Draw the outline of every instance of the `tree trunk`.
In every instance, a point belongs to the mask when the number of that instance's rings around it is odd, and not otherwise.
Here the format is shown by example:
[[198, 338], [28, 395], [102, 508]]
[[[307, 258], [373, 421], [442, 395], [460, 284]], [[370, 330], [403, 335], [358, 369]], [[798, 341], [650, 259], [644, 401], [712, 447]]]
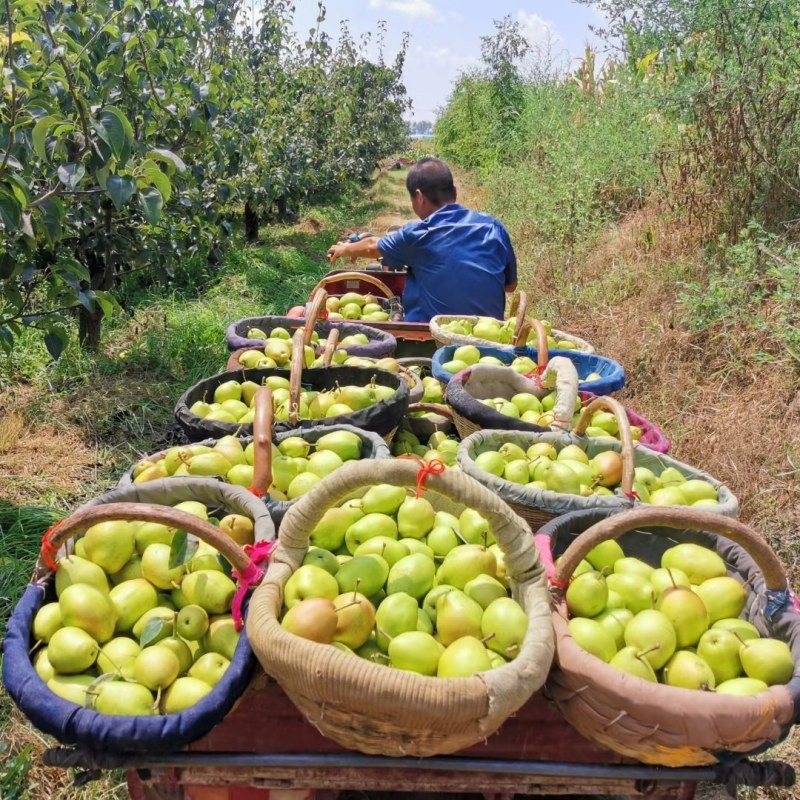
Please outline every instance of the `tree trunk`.
[[87, 311], [82, 305], [79, 310], [79, 342], [82, 348], [89, 352], [96, 353], [100, 350], [102, 312], [99, 307], [92, 312]]
[[259, 235], [259, 220], [258, 213], [248, 200], [245, 204], [244, 212], [245, 235], [247, 243], [257, 243]]

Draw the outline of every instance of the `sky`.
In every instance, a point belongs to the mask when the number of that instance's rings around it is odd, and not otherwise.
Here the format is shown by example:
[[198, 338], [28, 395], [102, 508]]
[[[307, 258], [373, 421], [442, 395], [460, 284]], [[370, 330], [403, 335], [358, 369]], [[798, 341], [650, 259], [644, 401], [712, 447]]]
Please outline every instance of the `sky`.
[[[602, 46], [589, 29], [590, 24], [602, 24], [602, 19], [595, 9], [567, 0], [408, 0], [326, 0], [327, 16], [323, 28], [335, 38], [338, 33], [340, 20], [346, 20], [354, 38], [368, 31], [376, 31], [380, 20], [386, 23], [386, 60], [390, 62], [399, 48], [403, 33], [408, 32], [411, 37], [404, 73], [404, 82], [414, 108], [405, 116], [414, 120], [435, 120], [436, 109], [445, 105], [454, 81], [460, 72], [480, 64], [481, 37], [495, 33], [494, 21], [509, 15], [519, 22], [525, 35], [534, 46], [547, 48], [559, 64], [576, 66], [587, 42]], [[305, 36], [315, 22], [317, 7], [316, 0], [296, 0], [295, 28]]]

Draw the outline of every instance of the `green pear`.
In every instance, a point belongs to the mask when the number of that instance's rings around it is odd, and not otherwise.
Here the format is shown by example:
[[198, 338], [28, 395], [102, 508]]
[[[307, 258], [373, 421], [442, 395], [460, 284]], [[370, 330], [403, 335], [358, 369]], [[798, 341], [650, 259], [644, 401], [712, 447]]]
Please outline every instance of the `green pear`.
[[429, 501], [425, 498], [405, 497], [397, 512], [397, 519], [398, 535], [404, 538], [422, 539], [433, 528], [435, 519], [435, 510]]
[[713, 690], [716, 683], [712, 669], [704, 660], [694, 653], [687, 650], [677, 650], [664, 667], [663, 674], [663, 682], [667, 685], [686, 689]]
[[741, 641], [733, 632], [721, 629], [710, 629], [702, 635], [697, 644], [697, 655], [703, 659], [709, 666], [714, 674], [717, 685], [742, 676], [742, 666], [740, 657]]
[[608, 663], [617, 652], [614, 637], [607, 631], [605, 627], [595, 620], [581, 617], [576, 617], [568, 621], [569, 631], [575, 642], [583, 649]]
[[614, 573], [620, 574], [623, 573], [629, 573], [638, 574], [648, 580], [654, 571], [654, 568], [645, 562], [637, 558], [631, 557], [623, 557], [616, 560], [614, 567]]
[[484, 612], [482, 607], [460, 590], [444, 593], [437, 601], [437, 614], [436, 627], [437, 633], [445, 647], [463, 636], [473, 636], [479, 639], [482, 637], [481, 622]]
[[593, 568], [599, 571], [609, 573], [613, 571], [615, 563], [625, 555], [622, 548], [616, 540], [611, 539], [600, 543], [590, 550], [586, 555], [585, 559], [591, 564]]
[[[132, 633], [140, 642], [144, 641], [144, 634], [147, 629], [147, 644], [155, 643], [164, 638], [173, 635], [174, 631], [175, 611], [168, 607], [158, 606], [145, 612], [133, 626]], [[151, 625], [152, 620], [159, 620], [158, 626], [154, 621]]]
[[311, 532], [309, 539], [310, 544], [331, 551], [335, 551], [345, 543], [345, 534], [348, 528], [363, 517], [363, 513], [359, 508], [349, 507], [340, 507], [338, 508], [331, 508], [327, 510], [320, 521]]
[[314, 453], [309, 457], [307, 471], [321, 478], [325, 477], [333, 472], [343, 465], [344, 461], [335, 453], [329, 450], [325, 450]]
[[184, 674], [191, 666], [193, 662], [193, 654], [187, 643], [179, 637], [173, 635], [160, 640], [157, 645], [166, 647], [174, 653], [178, 659], [180, 667], [180, 674]]
[[754, 638], [760, 638], [760, 634], [757, 628], [751, 623], [746, 620], [738, 618], [726, 618], [718, 620], [710, 625], [714, 629], [720, 629], [729, 630], [735, 633], [741, 641]]
[[280, 453], [285, 456], [294, 458], [301, 457], [307, 457], [311, 448], [311, 444], [299, 436], [290, 436], [283, 440], [277, 445]]
[[744, 671], [748, 677], [760, 680], [769, 686], [787, 684], [793, 675], [795, 670], [792, 652], [787, 644], [780, 640], [772, 638], [748, 639], [742, 643], [739, 654]]
[[149, 522], [144, 522], [137, 527], [134, 537], [136, 549], [139, 555], [143, 554], [146, 548], [151, 544], [157, 543], [162, 544], [171, 545], [175, 533], [175, 529], [159, 523]]
[[337, 624], [332, 643], [346, 646], [352, 650], [363, 645], [372, 634], [375, 624], [376, 613], [375, 608], [369, 599], [359, 592], [355, 591], [349, 591], [338, 596], [333, 600], [337, 616]]
[[329, 450], [335, 453], [344, 461], [360, 459], [363, 445], [362, 439], [356, 434], [350, 431], [339, 430], [322, 436], [316, 441], [315, 445], [317, 452]]
[[37, 642], [41, 641], [48, 642], [55, 631], [62, 627], [63, 623], [60, 606], [58, 602], [53, 602], [43, 605], [35, 615], [32, 627], [33, 639]]
[[654, 594], [652, 586], [643, 576], [633, 573], [613, 573], [606, 578], [608, 589], [617, 593], [622, 597], [626, 607], [635, 613], [643, 610], [652, 608], [654, 604]]
[[612, 666], [622, 671], [653, 683], [658, 682], [655, 672], [650, 664], [643, 656], [642, 651], [635, 647], [631, 646], [624, 646], [607, 662]]
[[91, 707], [100, 714], [135, 716], [149, 716], [156, 713], [153, 695], [146, 687], [138, 683], [131, 683], [124, 681], [108, 681], [98, 686]]
[[549, 468], [545, 479], [549, 490], [559, 493], [568, 494], [579, 494], [580, 488], [580, 481], [578, 476], [574, 471], [564, 464], [556, 461]]
[[394, 539], [398, 539], [398, 531], [396, 522], [392, 517], [382, 513], [370, 512], [353, 523], [345, 532], [345, 543], [349, 552], [354, 553], [356, 548], [365, 541], [375, 536], [383, 536]]
[[164, 714], [177, 713], [193, 706], [209, 693], [212, 687], [208, 683], [192, 677], [185, 676], [177, 679], [168, 687], [161, 700], [161, 709]]
[[[500, 597], [492, 602], [485, 610], [481, 619], [481, 637], [488, 648], [498, 653], [507, 659], [512, 659], [518, 655], [528, 629], [528, 616], [516, 600], [508, 597]], [[445, 595], [445, 599], [450, 595]]]
[[495, 540], [490, 530], [488, 521], [478, 512], [474, 509], [466, 507], [459, 517], [459, 530], [463, 538], [467, 543], [489, 545], [493, 544]]
[[103, 592], [88, 584], [75, 584], [64, 589], [59, 599], [59, 603], [63, 625], [80, 628], [84, 630], [101, 644], [112, 638], [117, 618], [117, 614], [108, 594]]
[[369, 488], [362, 498], [362, 509], [366, 515], [373, 514], [383, 514], [391, 516], [397, 513], [407, 496], [405, 488], [388, 484], [379, 484]]
[[65, 588], [74, 584], [88, 584], [107, 594], [109, 590], [108, 578], [102, 568], [85, 558], [74, 555], [68, 555], [59, 560], [55, 576], [55, 583], [56, 595], [60, 597]]
[[231, 602], [236, 590], [236, 586], [228, 576], [215, 570], [200, 570], [185, 576], [181, 584], [182, 590], [191, 603], [202, 607], [210, 614], [223, 614], [229, 610]]
[[417, 612], [419, 607], [416, 598], [404, 592], [398, 592], [387, 595], [377, 608], [375, 619], [376, 633], [375, 637], [378, 648], [384, 653], [388, 652], [389, 642], [400, 633], [417, 630], [418, 618]]
[[469, 581], [481, 574], [497, 577], [497, 560], [493, 552], [479, 545], [469, 544], [464, 544], [453, 549], [446, 555], [436, 574], [437, 583], [445, 583], [462, 590]]
[[435, 627], [437, 618], [437, 605], [440, 597], [448, 592], [455, 590], [455, 587], [445, 584], [437, 584], [424, 597], [422, 603], [422, 609], [430, 618]]
[[402, 540], [397, 540], [384, 536], [375, 536], [365, 541], [357, 547], [353, 554], [354, 557], [367, 555], [371, 554], [381, 556], [387, 563], [391, 567], [402, 558], [410, 554], [410, 550], [407, 544]]
[[180, 663], [178, 657], [167, 647], [159, 643], [145, 648], [138, 654], [133, 665], [133, 677], [139, 683], [154, 691], [164, 689], [174, 682], [180, 672]]
[[492, 668], [489, 653], [480, 640], [472, 636], [465, 636], [450, 643], [441, 654], [439, 660], [437, 668], [437, 676], [449, 678], [460, 677], [470, 677], [478, 673], [487, 671]]
[[207, 652], [195, 661], [188, 669], [188, 677], [194, 678], [202, 681], [211, 687], [215, 686], [223, 676], [230, 663], [229, 659], [215, 652]]
[[109, 596], [117, 617], [115, 632], [120, 633], [131, 631], [137, 620], [147, 611], [158, 606], [158, 597], [155, 587], [142, 577], [120, 583], [111, 590]]
[[667, 467], [662, 471], [658, 477], [663, 487], [676, 486], [683, 484], [686, 480], [685, 476], [677, 469], [673, 467]]
[[473, 599], [485, 610], [497, 598], [507, 597], [507, 591], [505, 586], [495, 578], [484, 574], [480, 574], [465, 584], [464, 590], [465, 594]]
[[142, 572], [145, 579], [159, 589], [170, 590], [181, 581], [186, 572], [187, 568], [184, 563], [173, 568], [169, 567], [171, 549], [169, 545], [159, 543], [149, 544], [142, 555]]
[[95, 680], [95, 676], [83, 674], [57, 674], [47, 681], [48, 688], [54, 693], [62, 698], [79, 706], [84, 708], [87, 698], [87, 691], [91, 685]]
[[608, 587], [605, 579], [599, 572], [592, 570], [576, 577], [571, 580], [566, 591], [566, 602], [571, 615], [591, 618], [597, 616], [605, 609], [608, 598]]
[[232, 661], [241, 635], [236, 629], [234, 621], [230, 614], [212, 616], [209, 621], [209, 627], [202, 641], [204, 651], [217, 653]]
[[336, 609], [331, 599], [317, 596], [303, 599], [293, 605], [284, 615], [281, 621], [281, 627], [290, 633], [319, 643], [330, 644], [336, 631], [337, 623]]
[[419, 553], [414, 553], [400, 559], [390, 568], [386, 582], [386, 591], [388, 595], [398, 592], [406, 592], [418, 600], [422, 599], [433, 586], [436, 573], [436, 567], [433, 561], [423, 554]]
[[689, 588], [680, 586], [665, 589], [656, 602], [656, 609], [666, 616], [672, 624], [676, 634], [678, 649], [696, 645], [708, 628], [710, 623], [707, 609], [702, 599]]
[[658, 489], [654, 490], [650, 493], [649, 504], [656, 506], [687, 505], [686, 500], [679, 486], [671, 485]]
[[425, 542], [411, 538], [402, 538], [397, 541], [404, 546], [408, 550], [407, 554], [420, 553], [432, 560], [434, 557], [434, 553], [431, 547]]
[[382, 588], [391, 570], [386, 560], [377, 555], [370, 554], [363, 556], [355, 556], [340, 566], [334, 578], [338, 586], [337, 594], [356, 591], [368, 596], [377, 592]]
[[666, 590], [678, 586], [682, 586], [687, 588], [691, 588], [691, 583], [687, 575], [682, 571], [675, 568], [667, 569], [662, 567], [654, 570], [649, 577], [649, 582], [653, 588], [656, 602]]
[[49, 661], [46, 648], [39, 650], [33, 657], [33, 663], [34, 669], [42, 681], [46, 683], [57, 674]]
[[310, 546], [303, 560], [303, 564], [311, 564], [319, 567], [330, 573], [331, 575], [335, 575], [339, 568], [339, 564], [334, 554], [323, 548]]
[[124, 520], [113, 520], [99, 523], [90, 527], [83, 536], [83, 541], [87, 558], [99, 566], [109, 575], [122, 569], [128, 560], [133, 554], [135, 548], [134, 539], [135, 526]]
[[54, 632], [47, 646], [47, 657], [50, 664], [57, 674], [74, 674], [84, 672], [95, 663], [99, 650], [98, 642], [83, 629], [72, 626], [65, 626]]
[[487, 451], [479, 454], [473, 461], [476, 467], [498, 477], [502, 476], [504, 473], [506, 462], [503, 456], [499, 453], [495, 451]]
[[110, 640], [100, 650], [97, 657], [97, 665], [101, 674], [112, 673], [129, 680], [133, 678], [133, 662], [141, 650], [137, 641], [127, 636], [121, 636]]
[[625, 608], [619, 607], [614, 608], [607, 608], [593, 619], [601, 624], [612, 636], [618, 650], [620, 650], [625, 646], [624, 637], [624, 632], [626, 624], [634, 617], [633, 612]]
[[400, 633], [391, 640], [388, 646], [388, 650], [391, 666], [398, 669], [410, 671], [429, 676], [436, 676], [440, 657], [444, 651], [444, 647], [428, 632], [413, 630]]
[[740, 677], [728, 680], [717, 684], [715, 691], [719, 694], [728, 694], [740, 696], [747, 696], [757, 694], [768, 689], [767, 684], [760, 680], [751, 678]]
[[143, 577], [141, 570], [141, 559], [136, 552], [128, 561], [120, 571], [109, 576], [110, 580], [113, 585], [118, 585], [124, 581], [131, 580]]
[[444, 558], [451, 550], [460, 545], [462, 541], [453, 528], [446, 525], [436, 524], [427, 535], [426, 542], [432, 551], [434, 558]]
[[642, 651], [644, 656], [655, 670], [662, 668], [676, 651], [677, 643], [677, 635], [671, 622], [662, 612], [652, 609], [646, 609], [636, 614], [626, 627], [624, 636], [626, 645], [635, 647]]
[[698, 586], [695, 591], [707, 608], [710, 622], [713, 623], [721, 619], [738, 617], [746, 604], [747, 596], [745, 588], [734, 577], [722, 576], [707, 579]]

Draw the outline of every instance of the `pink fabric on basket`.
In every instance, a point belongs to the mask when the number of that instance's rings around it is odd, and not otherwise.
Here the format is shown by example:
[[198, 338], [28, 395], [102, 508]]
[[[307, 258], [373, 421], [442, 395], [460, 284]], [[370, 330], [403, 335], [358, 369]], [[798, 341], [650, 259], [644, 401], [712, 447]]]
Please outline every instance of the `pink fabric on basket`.
[[[663, 453], [667, 453], [671, 445], [670, 441], [656, 425], [634, 411], [626, 407], [626, 413], [631, 423], [642, 429], [642, 434], [640, 440], [641, 444], [656, 452]], [[598, 396], [589, 392], [581, 391], [578, 393], [585, 405]]]

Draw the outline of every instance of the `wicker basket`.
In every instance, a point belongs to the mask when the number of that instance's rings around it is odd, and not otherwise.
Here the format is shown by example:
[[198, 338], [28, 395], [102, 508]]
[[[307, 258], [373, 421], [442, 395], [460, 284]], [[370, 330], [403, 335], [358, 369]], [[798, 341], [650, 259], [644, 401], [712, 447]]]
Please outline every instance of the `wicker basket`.
[[175, 714], [127, 717], [104, 715], [61, 698], [48, 689], [33, 667], [29, 653], [32, 622], [40, 606], [55, 599], [53, 591], [53, 558], [62, 556], [72, 549], [72, 540], [96, 523], [112, 520], [141, 520], [169, 525], [193, 534], [218, 549], [240, 574], [246, 574], [251, 565], [250, 557], [229, 537], [198, 517], [169, 506], [185, 500], [198, 500], [212, 507], [249, 516], [254, 520], [256, 541], [274, 540], [276, 531], [264, 505], [244, 489], [203, 478], [177, 478], [117, 489], [93, 500], [51, 528], [43, 541], [42, 551], [30, 584], [10, 617], [3, 648], [3, 679], [10, 696], [36, 727], [66, 744], [76, 744], [94, 751], [125, 753], [162, 752], [177, 749], [203, 736], [224, 717], [247, 686], [256, 663], [246, 636], [240, 637], [229, 667], [211, 692], [190, 708]]
[[654, 564], [660, 563], [660, 553], [677, 541], [691, 540], [714, 547], [728, 564], [729, 572], [750, 590], [745, 615], [765, 635], [783, 639], [791, 646], [796, 664], [794, 676], [787, 686], [773, 686], [759, 694], [745, 697], [677, 688], [653, 683], [618, 670], [580, 648], [569, 634], [564, 590], [554, 588], [555, 604], [553, 619], [557, 650], [556, 663], [548, 679], [547, 690], [567, 720], [585, 737], [622, 755], [647, 763], [674, 767], [704, 765], [739, 758], [773, 745], [786, 735], [800, 708], [800, 617], [792, 606], [783, 567], [764, 540], [750, 528], [737, 521], [693, 509], [671, 508], [641, 508], [613, 515], [593, 525], [570, 544], [556, 568], [554, 585], [565, 586], [582, 557], [596, 544], [645, 527], [647, 543], [640, 546], [640, 556]]
[[305, 557], [310, 533], [328, 508], [380, 482], [412, 488], [418, 484], [418, 466], [413, 460], [396, 460], [346, 465], [316, 486], [288, 512], [282, 524], [280, 541], [267, 574], [252, 599], [247, 631], [265, 671], [275, 678], [295, 704], [319, 731], [351, 750], [391, 756], [428, 756], [456, 751], [487, 738], [539, 688], [546, 676], [552, 656], [552, 632], [547, 611], [548, 601], [542, 566], [524, 522], [494, 495], [458, 471], [446, 469], [443, 474], [429, 476], [424, 495], [438, 510], [475, 509], [487, 518], [498, 543], [504, 551], [513, 594], [528, 614], [529, 628], [518, 657], [502, 667], [468, 678], [434, 678], [392, 669], [289, 634], [279, 624], [284, 584]]
[[[424, 403], [413, 403], [409, 405], [403, 425], [413, 432], [420, 441], [427, 441], [434, 432], [441, 431], [449, 435], [456, 433], [452, 409], [447, 405]], [[431, 412], [437, 416], [433, 418], [411, 416], [411, 412], [418, 411]]]
[[[674, 467], [687, 477], [705, 479], [717, 489], [720, 504], [714, 512], [734, 518], [738, 513], [738, 501], [729, 488], [708, 474], [665, 455], [634, 444], [630, 437], [630, 427], [623, 407], [611, 398], [601, 396], [584, 408], [578, 421], [571, 434], [554, 432], [532, 433], [517, 431], [479, 431], [464, 439], [459, 447], [457, 459], [461, 469], [494, 491], [528, 522], [534, 532], [553, 518], [572, 511], [596, 508], [610, 511], [633, 507], [636, 499], [632, 492], [633, 472], [635, 466], [646, 467], [659, 474], [668, 466]], [[614, 496], [581, 496], [534, 489], [495, 476], [478, 468], [474, 461], [475, 457], [486, 450], [495, 450], [504, 442], [514, 443], [526, 450], [536, 442], [548, 442], [558, 447], [573, 444], [584, 446], [590, 458], [603, 450], [615, 450], [621, 454], [624, 466], [621, 484]], [[601, 409], [611, 410], [617, 418], [620, 431], [620, 441], [586, 438], [583, 434], [593, 413]]]
[[[444, 329], [443, 325], [455, 320], [466, 320], [474, 324], [479, 320], [480, 316], [448, 315], [436, 315], [431, 319], [429, 324], [432, 335], [438, 347], [443, 347], [447, 345], [474, 345], [480, 347], [498, 347], [511, 346], [496, 342], [468, 335], [450, 333]], [[513, 295], [509, 309], [508, 318], [516, 316], [517, 321], [511, 341], [516, 343], [519, 339], [521, 328], [524, 322], [528, 303], [526, 293], [522, 291]], [[578, 352], [589, 353], [594, 353], [595, 349], [591, 344], [580, 338], [552, 328], [551, 334], [558, 339], [568, 339], [576, 344]], [[519, 346], [524, 346], [528, 340], [527, 335], [519, 342]]]

